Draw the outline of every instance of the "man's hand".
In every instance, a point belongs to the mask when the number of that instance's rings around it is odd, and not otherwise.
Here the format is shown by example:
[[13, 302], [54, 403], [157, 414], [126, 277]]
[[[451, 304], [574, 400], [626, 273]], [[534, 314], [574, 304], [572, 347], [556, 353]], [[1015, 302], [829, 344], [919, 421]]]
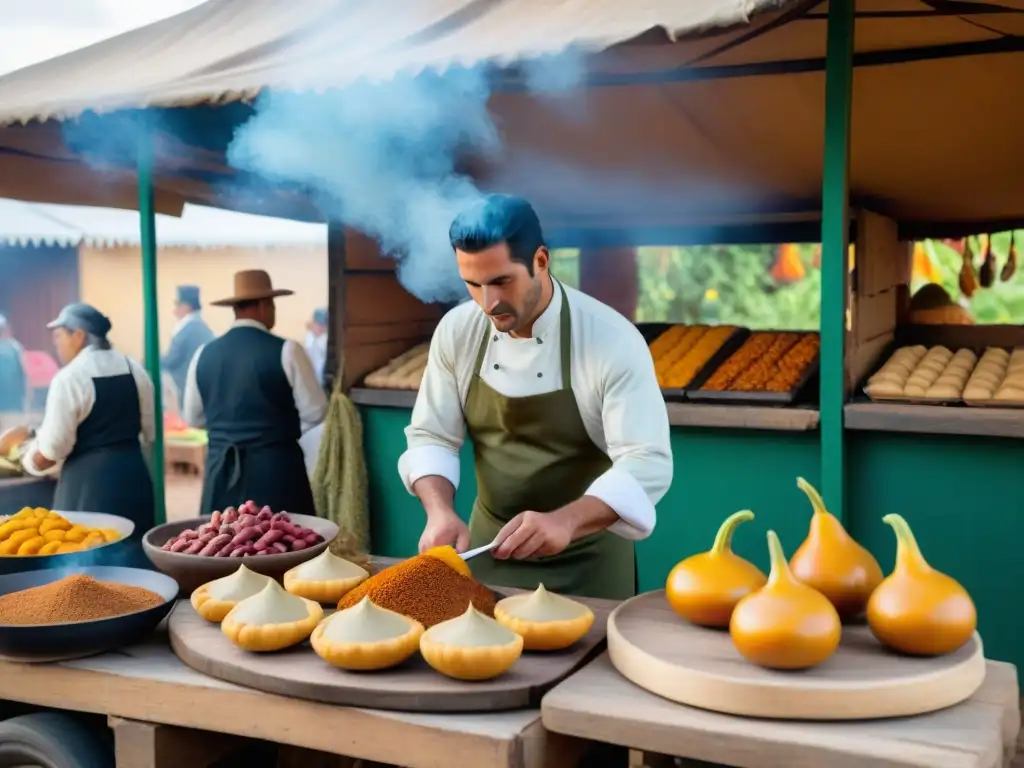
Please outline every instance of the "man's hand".
[[469, 529], [465, 522], [450, 508], [439, 508], [427, 513], [427, 523], [419, 541], [419, 552], [422, 553], [431, 548], [437, 546], [452, 545], [460, 554], [468, 549], [470, 538]]
[[561, 553], [573, 541], [573, 531], [566, 518], [555, 513], [543, 513], [532, 511], [527, 511], [519, 514], [503, 527], [496, 538], [501, 542], [492, 552], [492, 556], [497, 559], [522, 559], [549, 556]]

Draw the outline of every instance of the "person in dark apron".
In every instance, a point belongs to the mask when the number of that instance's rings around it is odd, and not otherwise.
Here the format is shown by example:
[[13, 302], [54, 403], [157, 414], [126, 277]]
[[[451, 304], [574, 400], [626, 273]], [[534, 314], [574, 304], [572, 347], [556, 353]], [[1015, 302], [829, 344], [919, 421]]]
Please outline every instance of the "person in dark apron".
[[44, 419], [24, 460], [27, 471], [38, 474], [61, 465], [53, 506], [55, 510], [73, 512], [99, 512], [127, 518], [136, 526], [129, 546], [113, 548], [99, 559], [106, 565], [148, 566], [141, 549], [141, 536], [154, 525], [154, 489], [140, 440], [150, 443], [154, 437], [153, 386], [146, 372], [136, 361], [112, 349], [107, 337], [111, 327], [110, 320], [88, 304], [69, 304], [48, 327], [53, 331], [54, 342], [63, 367], [50, 385]]
[[200, 513], [207, 514], [251, 500], [277, 511], [310, 515], [316, 514], [303, 453], [298, 441], [303, 432], [321, 422], [326, 410], [326, 398], [302, 345], [271, 334], [276, 318], [274, 297], [291, 295], [291, 291], [274, 289], [265, 271], [244, 271], [235, 275], [235, 296], [211, 303], [234, 308], [236, 320], [229, 332], [200, 348], [192, 361], [186, 383], [183, 418], [193, 427], [205, 427], [209, 435]]
[[[534, 210], [522, 199], [495, 194], [454, 220], [451, 237], [461, 273], [475, 301], [454, 308], [437, 329], [408, 435], [409, 449], [398, 464], [404, 482], [423, 502], [429, 518], [419, 548], [453, 543], [460, 551], [500, 540], [492, 555], [481, 555], [469, 561], [474, 577], [487, 584], [532, 589], [541, 583], [557, 593], [625, 600], [636, 591], [634, 540], [649, 534], [654, 525], [654, 505], [671, 484], [672, 464], [667, 416], [648, 349], [633, 324], [596, 300], [563, 287], [548, 271], [549, 257]], [[458, 451], [464, 429], [472, 438], [478, 494], [467, 529], [453, 510], [452, 497], [458, 482]]]

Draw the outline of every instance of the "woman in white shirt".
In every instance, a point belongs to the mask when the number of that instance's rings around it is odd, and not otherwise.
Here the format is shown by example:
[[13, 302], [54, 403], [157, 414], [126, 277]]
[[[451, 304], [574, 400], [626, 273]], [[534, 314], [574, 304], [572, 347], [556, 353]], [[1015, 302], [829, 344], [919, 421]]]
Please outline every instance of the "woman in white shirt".
[[[27, 472], [38, 475], [61, 469], [53, 506], [56, 510], [106, 513], [125, 517], [135, 522], [135, 543], [154, 523], [154, 490], [142, 447], [151, 445], [155, 435], [153, 383], [141, 365], [124, 354], [114, 351], [106, 337], [112, 327], [109, 319], [89, 304], [79, 303], [66, 306], [49, 326], [62, 368], [53, 379], [48, 392], [43, 422], [22, 460]], [[131, 547], [126, 560], [135, 563], [141, 555], [140, 547]]]

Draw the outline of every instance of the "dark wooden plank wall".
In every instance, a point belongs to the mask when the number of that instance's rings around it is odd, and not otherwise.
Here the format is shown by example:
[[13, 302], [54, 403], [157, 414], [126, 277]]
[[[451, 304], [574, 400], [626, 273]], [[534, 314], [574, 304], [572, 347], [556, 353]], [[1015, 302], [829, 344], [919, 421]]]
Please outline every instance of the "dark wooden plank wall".
[[331, 224], [328, 239], [331, 327], [329, 362], [332, 371], [337, 371], [339, 363], [343, 365], [342, 387], [348, 389], [368, 374], [416, 344], [429, 339], [443, 312], [441, 305], [423, 303], [407, 292], [397, 280], [394, 261], [383, 256], [375, 241], [356, 231]]
[[6, 316], [16, 337], [26, 349], [53, 352], [52, 342], [46, 324], [53, 319], [64, 305], [79, 300], [79, 269], [77, 248], [46, 246], [18, 246], [0, 245], [0, 312]]

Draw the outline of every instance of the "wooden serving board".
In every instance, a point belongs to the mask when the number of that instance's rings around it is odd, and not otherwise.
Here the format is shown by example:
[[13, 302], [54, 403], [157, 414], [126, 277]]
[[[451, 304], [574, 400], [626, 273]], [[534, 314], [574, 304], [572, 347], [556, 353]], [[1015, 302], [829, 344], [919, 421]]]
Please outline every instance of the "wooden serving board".
[[592, 608], [596, 619], [590, 633], [566, 651], [546, 653], [525, 652], [507, 674], [489, 681], [467, 682], [448, 678], [435, 671], [417, 653], [400, 667], [376, 672], [349, 672], [333, 667], [316, 655], [308, 643], [275, 653], [251, 653], [238, 648], [221, 632], [220, 627], [199, 617], [188, 601], [180, 600], [170, 616], [168, 627], [172, 649], [185, 664], [209, 676], [266, 692], [332, 704], [374, 709], [416, 712], [470, 712], [511, 710], [538, 706], [542, 695], [604, 648], [606, 621], [615, 602], [578, 598]]
[[743, 659], [732, 643], [727, 631], [701, 628], [678, 617], [668, 604], [663, 590], [640, 595], [620, 605], [608, 619], [608, 645], [611, 661], [622, 675], [640, 687], [672, 701], [719, 712], [752, 717], [806, 720], [858, 720], [916, 715], [955, 705], [973, 696], [985, 679], [985, 662], [979, 636], [955, 653], [937, 658], [909, 658], [889, 651], [875, 640], [866, 626], [844, 626], [841, 647], [831, 659], [809, 671], [781, 672], [760, 668]]

